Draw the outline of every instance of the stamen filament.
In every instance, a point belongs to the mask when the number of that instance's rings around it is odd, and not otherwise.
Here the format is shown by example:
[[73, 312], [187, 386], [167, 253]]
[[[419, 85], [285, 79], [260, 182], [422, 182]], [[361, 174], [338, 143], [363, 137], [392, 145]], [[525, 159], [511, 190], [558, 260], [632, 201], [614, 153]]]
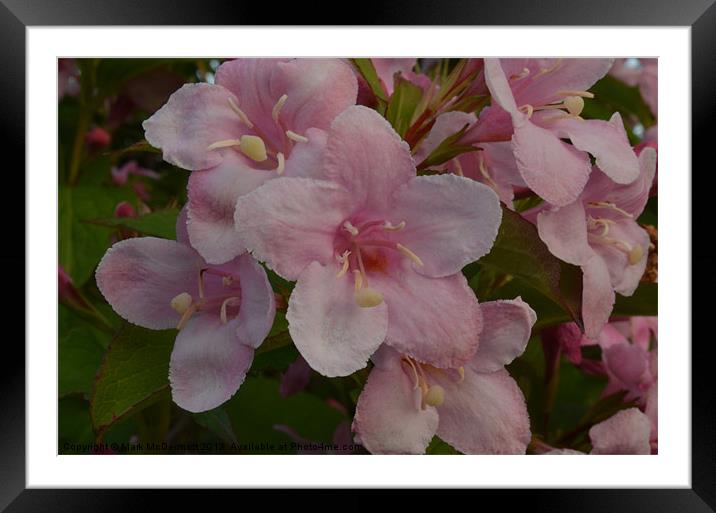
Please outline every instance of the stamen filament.
[[459, 158], [456, 158], [453, 160], [455, 168], [455, 173], [459, 176], [464, 177], [463, 169], [459, 160]]
[[213, 143], [207, 147], [207, 151], [211, 151], [216, 149], [236, 146], [240, 146], [242, 142], [238, 139], [229, 139], [225, 140], [218, 141]]
[[350, 251], [345, 251], [341, 257], [339, 257], [339, 262], [342, 262], [342, 269], [337, 273], [336, 277], [339, 278], [345, 275], [347, 272], [349, 268], [349, 261], [348, 256], [350, 255]]
[[399, 243], [396, 246], [399, 251], [404, 255], [410, 259], [417, 265], [422, 267], [424, 265], [422, 261], [415, 253], [405, 246]]
[[285, 133], [288, 138], [296, 142], [300, 142], [305, 143], [309, 142], [309, 139], [306, 137], [296, 133], [288, 129]]
[[359, 230], [349, 221], [345, 221], [343, 225], [344, 229], [350, 233], [353, 237], [357, 236], [359, 234]]
[[220, 319], [222, 324], [226, 324], [228, 322], [227, 317], [227, 306], [232, 306], [238, 304], [239, 298], [237, 297], [229, 297], [222, 302], [220, 309]]
[[383, 229], [387, 231], [400, 231], [404, 229], [406, 225], [406, 221], [402, 221], [397, 225], [391, 225], [393, 224], [387, 221], [386, 221], [384, 225], [383, 224]]
[[575, 96], [585, 98], [592, 99], [596, 96], [592, 93], [587, 91], [571, 90], [561, 90], [557, 92], [557, 95], [562, 96]]
[[614, 203], [610, 202], [601, 201], [599, 202], [589, 202], [588, 205], [595, 208], [607, 208], [611, 210], [615, 211], [623, 215], [628, 218], [633, 218], [633, 215], [626, 211], [616, 206]]
[[279, 152], [276, 155], [276, 157], [278, 162], [277, 166], [276, 171], [278, 175], [282, 175], [285, 169], [285, 158], [283, 153]]
[[272, 116], [273, 120], [277, 122], [278, 120], [279, 114], [281, 109], [285, 103], [287, 99], [287, 94], [283, 94], [278, 100], [272, 109]]
[[236, 102], [232, 98], [228, 98], [228, 102], [233, 111], [237, 114], [241, 121], [249, 128], [253, 128], [253, 124], [245, 113], [241, 110]]

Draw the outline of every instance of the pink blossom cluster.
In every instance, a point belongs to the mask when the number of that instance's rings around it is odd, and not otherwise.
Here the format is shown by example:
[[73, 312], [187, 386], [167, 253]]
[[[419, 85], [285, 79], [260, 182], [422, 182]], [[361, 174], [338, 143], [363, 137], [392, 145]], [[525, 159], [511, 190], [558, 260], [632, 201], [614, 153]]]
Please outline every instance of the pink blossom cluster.
[[[591, 86], [613, 67], [612, 59], [467, 59], [454, 85], [439, 84], [415, 70], [416, 59], [372, 59], [385, 98], [392, 96], [397, 76], [419, 87], [427, 99], [442, 98], [427, 131], [400, 135], [373, 106], [377, 97], [347, 59], [235, 59], [221, 64], [212, 83], [185, 84], [143, 125], [148, 143], [162, 151], [164, 160], [189, 172], [188, 200], [177, 222], [177, 241], [146, 237], [122, 239], [108, 250], [96, 272], [98, 287], [117, 313], [132, 323], [152, 329], [178, 328], [169, 374], [173, 400], [192, 413], [213, 409], [231, 398], [244, 381], [256, 351], [272, 328], [277, 303], [264, 266], [295, 285], [286, 310], [289, 334], [307, 366], [326, 377], [348, 376], [370, 365], [370, 372], [357, 404], [352, 426], [353, 437], [372, 453], [423, 453], [435, 434], [463, 453], [524, 454], [532, 438], [524, 395], [505, 367], [524, 352], [537, 319], [534, 310], [520, 298], [480, 303], [460, 270], [490, 252], [502, 221], [502, 204], [513, 209], [515, 196], [529, 192], [544, 201], [523, 215], [534, 223], [551, 254], [583, 270], [582, 313], [586, 339], [602, 344], [611, 387], [622, 387], [647, 405], [657, 376], [634, 369], [645, 361], [643, 344], [609, 338], [614, 326], [608, 323], [616, 294], [632, 295], [645, 271], [650, 237], [635, 221], [646, 205], [656, 166], [655, 149], [645, 146], [637, 156], [617, 112], [607, 121], [580, 117]], [[417, 170], [444, 140], [461, 132], [459, 143], [475, 148], [433, 167], [430, 175]], [[470, 98], [489, 98], [489, 106], [476, 113], [457, 108]], [[121, 170], [112, 175], [118, 180], [137, 170]], [[626, 423], [615, 417], [616, 433]]]

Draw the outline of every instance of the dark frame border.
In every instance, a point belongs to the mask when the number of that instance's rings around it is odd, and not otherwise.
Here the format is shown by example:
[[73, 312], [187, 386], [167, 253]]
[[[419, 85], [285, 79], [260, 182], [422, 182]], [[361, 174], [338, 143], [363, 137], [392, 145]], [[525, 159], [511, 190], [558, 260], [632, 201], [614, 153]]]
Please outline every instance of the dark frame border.
[[[25, 159], [18, 149], [24, 146], [25, 122], [25, 27], [35, 25], [278, 25], [295, 23], [345, 25], [557, 25], [690, 26], [692, 30], [692, 129], [692, 168], [703, 169], [698, 188], [692, 188], [692, 234], [711, 234], [707, 209], [710, 193], [716, 190], [708, 129], [716, 112], [716, 5], [713, 0], [690, 0], [681, 2], [638, 0], [554, 0], [547, 2], [508, 0], [457, 1], [395, 0], [385, 5], [365, 0], [356, 5], [355, 12], [347, 17], [338, 2], [326, 5], [299, 3], [277, 6], [266, 3], [217, 0], [123, 0], [1, 0], [0, 5], [0, 52], [4, 52], [5, 67], [0, 75], [2, 112], [0, 145], [18, 160], [6, 172], [4, 186], [15, 193], [4, 201], [24, 203], [25, 181], [16, 169], [24, 169]], [[713, 512], [716, 505], [716, 419], [713, 406], [716, 396], [712, 382], [711, 337], [707, 336], [692, 348], [692, 489], [548, 490], [508, 490], [450, 491], [451, 496], [490, 498], [528, 507], [527, 511], [602, 513], [609, 511], [648, 512]], [[162, 499], [162, 509], [168, 509], [168, 501], [182, 504], [182, 509], [206, 508], [206, 496], [177, 491], [67, 490], [25, 490], [25, 352], [15, 337], [4, 340], [4, 365], [0, 377], [0, 509], [10, 505], [9, 511], [143, 511], [151, 499]], [[710, 256], [710, 237], [693, 238], [692, 272], [697, 278], [692, 293], [693, 319], [705, 319], [711, 302], [706, 294], [716, 286], [716, 256]], [[10, 291], [24, 290], [24, 285], [25, 253], [24, 249], [3, 252], [0, 259]], [[384, 493], [349, 491], [325, 503], [365, 509]], [[3, 228], [6, 241], [25, 241], [25, 227], [16, 221]], [[421, 505], [438, 494], [415, 491], [409, 497]], [[286, 501], [288, 493], [272, 492], [271, 501]], [[336, 494], [323, 491], [320, 498], [331, 499]], [[242, 495], [259, 496], [257, 492], [241, 491]], [[236, 491], [221, 491], [222, 496], [235, 495]]]

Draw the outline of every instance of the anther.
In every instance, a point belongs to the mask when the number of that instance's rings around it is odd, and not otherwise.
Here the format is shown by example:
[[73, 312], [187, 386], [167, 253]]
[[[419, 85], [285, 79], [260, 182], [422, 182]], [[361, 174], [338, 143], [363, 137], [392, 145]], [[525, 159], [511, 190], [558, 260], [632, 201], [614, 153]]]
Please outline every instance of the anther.
[[464, 367], [460, 367], [459, 366], [458, 371], [460, 378], [458, 382], [459, 383], [465, 380], [465, 371]]
[[245, 113], [241, 110], [236, 102], [232, 98], [228, 98], [228, 102], [233, 111], [237, 114], [241, 121], [249, 128], [253, 128], [253, 124]]
[[574, 116], [579, 116], [584, 108], [584, 101], [582, 97], [578, 96], [569, 96], [564, 99], [564, 105], [567, 109], [570, 114]]
[[288, 129], [285, 133], [288, 138], [296, 142], [300, 142], [305, 143], [309, 142], [309, 139], [306, 137], [296, 133]]
[[430, 387], [425, 395], [424, 400], [425, 404], [431, 406], [439, 406], [443, 404], [444, 400], [445, 391], [440, 385], [435, 385]]
[[359, 234], [359, 230], [349, 221], [345, 221], [343, 224], [344, 229], [350, 233], [350, 234], [355, 237]]
[[387, 231], [400, 231], [404, 229], [406, 225], [406, 221], [401, 221], [398, 225], [394, 225], [389, 222], [387, 220], [383, 226], [383, 229]]
[[531, 118], [535, 109], [532, 105], [527, 104], [519, 107], [518, 110], [526, 114], [527, 116], [527, 120]]
[[512, 81], [518, 81], [529, 76], [530, 72], [530, 70], [529, 69], [525, 67], [518, 73], [511, 76], [510, 79]]
[[193, 302], [193, 298], [190, 294], [186, 292], [182, 292], [171, 299], [170, 303], [171, 307], [178, 313], [182, 315], [189, 309]]
[[282, 175], [285, 169], [285, 158], [283, 153], [279, 152], [276, 155], [278, 163], [276, 169], [276, 171], [278, 175]]
[[278, 120], [279, 114], [281, 109], [285, 103], [287, 99], [287, 94], [283, 94], [278, 100], [272, 109], [272, 116], [273, 120], [277, 122]]
[[223, 276], [222, 279], [222, 285], [226, 287], [227, 287], [233, 284], [233, 277], [231, 276]]
[[343, 254], [342, 256], [338, 257], [338, 261], [343, 264], [341, 270], [337, 273], [336, 277], [339, 278], [345, 275], [347, 272], [349, 268], [349, 262], [348, 258], [350, 254], [350, 251], [346, 250]]
[[411, 260], [417, 265], [422, 267], [424, 265], [422, 261], [415, 253], [405, 246], [399, 243], [396, 246], [399, 251], [405, 256]]
[[265, 144], [263, 140], [260, 137], [252, 135], [243, 135], [240, 139], [240, 143], [239, 147], [242, 153], [257, 162], [264, 162], [267, 158], [267, 154]]
[[630, 265], [636, 265], [641, 259], [643, 255], [643, 250], [640, 245], [636, 245], [628, 252], [628, 260]]
[[383, 301], [383, 295], [378, 291], [370, 287], [361, 287], [360, 289], [355, 291], [354, 296], [357, 305], [363, 308], [371, 308], [380, 305]]

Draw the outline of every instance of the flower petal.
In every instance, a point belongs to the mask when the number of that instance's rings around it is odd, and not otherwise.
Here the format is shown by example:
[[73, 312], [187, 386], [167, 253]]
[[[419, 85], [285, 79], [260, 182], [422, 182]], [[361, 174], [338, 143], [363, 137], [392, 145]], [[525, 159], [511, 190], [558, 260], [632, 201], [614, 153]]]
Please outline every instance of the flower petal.
[[525, 120], [526, 116], [519, 112], [512, 90], [502, 67], [499, 59], [487, 58], [484, 61], [484, 69], [485, 81], [491, 94], [493, 102], [498, 105], [512, 116], [513, 123], [516, 127]]
[[583, 58], [581, 59], [569, 58], [561, 59], [529, 59], [527, 65], [532, 71], [520, 92], [515, 94], [521, 104], [544, 105], [563, 98], [565, 94], [557, 94], [561, 91], [586, 91], [607, 73], [613, 64], [614, 59]]
[[355, 199], [356, 204], [382, 211], [388, 207], [390, 195], [398, 187], [416, 176], [416, 171], [409, 147], [392, 128], [388, 122], [374, 110], [361, 106], [354, 106], [347, 109], [334, 120], [329, 133], [325, 159], [325, 168], [327, 177], [346, 188]]
[[391, 276], [376, 273], [369, 277], [371, 286], [382, 293], [389, 309], [389, 322], [386, 342], [400, 352], [438, 367], [458, 368], [468, 362], [476, 351], [482, 323], [478, 302], [465, 277], [460, 273], [445, 278], [429, 278], [416, 273], [406, 259], [401, 267], [391, 270]]
[[575, 148], [592, 154], [596, 159], [596, 165], [608, 176], [617, 183], [626, 184], [633, 182], [639, 176], [639, 162], [627, 138], [620, 115], [616, 112], [609, 122], [595, 119], [585, 120], [573, 118], [565, 118], [550, 122], [549, 127], [559, 138], [569, 138]]
[[465, 454], [524, 454], [531, 439], [529, 420], [525, 399], [516, 382], [505, 369], [490, 373], [477, 373], [466, 367], [463, 381], [458, 383], [445, 379], [439, 382], [445, 388], [444, 403], [438, 407], [439, 419], [438, 436]]
[[512, 140], [517, 166], [526, 184], [541, 197], [554, 205], [562, 206], [575, 201], [582, 191], [589, 178], [591, 167], [588, 155], [563, 142], [552, 132], [529, 121], [527, 121], [516, 127]]
[[239, 339], [243, 344], [253, 348], [258, 348], [270, 332], [275, 316], [275, 297], [272, 288], [265, 271], [249, 254], [243, 254], [233, 262], [231, 267], [235, 268], [239, 277], [241, 292], [241, 302], [238, 317], [238, 325], [236, 332]]
[[377, 366], [373, 368], [358, 399], [352, 428], [363, 446], [373, 454], [423, 454], [438, 428], [438, 414], [435, 408], [429, 407], [424, 410], [420, 409], [420, 390], [414, 389], [411, 379], [402, 368], [399, 358], [395, 356], [391, 365]]
[[497, 235], [502, 215], [498, 197], [490, 187], [470, 179], [451, 174], [418, 177], [401, 186], [394, 194], [389, 213], [390, 221], [396, 224], [405, 221], [405, 227], [400, 233], [400, 242], [420, 257], [423, 266], [415, 265], [415, 271], [430, 277], [441, 277], [458, 273], [465, 265], [478, 259], [490, 251]]
[[385, 90], [388, 96], [392, 95], [394, 88], [394, 74], [400, 72], [404, 77], [407, 72], [411, 72], [417, 61], [417, 58], [372, 58], [371, 61], [379, 78], [383, 84]]
[[217, 315], [201, 314], [192, 318], [178, 334], [170, 360], [169, 378], [174, 402], [182, 408], [192, 412], [199, 412], [213, 409], [231, 398], [243, 382], [253, 359], [253, 349], [239, 342], [235, 332], [238, 320], [223, 325]]
[[594, 252], [588, 242], [587, 233], [587, 224], [586, 215], [582, 203], [578, 201], [567, 205], [549, 210], [544, 210], [537, 215], [537, 225], [540, 238], [544, 241], [551, 253], [566, 262], [576, 265], [581, 265], [594, 256]]
[[185, 204], [182, 208], [177, 218], [176, 223], [175, 232], [176, 230], [176, 240], [180, 243], [189, 246], [190, 244], [189, 237], [187, 229], [188, 217], [188, 204]]
[[199, 272], [204, 263], [197, 253], [188, 246], [175, 241], [151, 237], [130, 238], [116, 243], [107, 252], [102, 259], [96, 271], [97, 286], [109, 303], [118, 314], [132, 323], [151, 329], [161, 329], [174, 328], [181, 317], [170, 305], [171, 300], [178, 294], [186, 292], [197, 298]]
[[609, 271], [601, 258], [595, 255], [582, 266], [583, 274], [582, 313], [586, 336], [590, 338], [596, 338], [604, 325], [607, 323], [613, 307], [615, 296], [610, 282]]
[[369, 358], [385, 339], [388, 323], [388, 310], [385, 302], [371, 308], [363, 308], [357, 305], [354, 296], [353, 280], [349, 276], [337, 277], [339, 269], [335, 264], [326, 266], [313, 262], [301, 273], [289, 301], [287, 316], [291, 337], [304, 358], [314, 370], [326, 376], [345, 376], [365, 367]]
[[419, 163], [426, 159], [444, 140], [460, 131], [466, 125], [472, 125], [476, 120], [475, 114], [458, 111], [451, 111], [438, 116], [433, 126], [428, 134], [418, 147], [418, 149], [414, 156], [415, 162]]
[[202, 84], [186, 84], [174, 93], [163, 107], [143, 123], [146, 139], [153, 146], [162, 149], [164, 160], [184, 169], [195, 170], [213, 167], [222, 161], [222, 151], [207, 151], [208, 147], [215, 142], [228, 139], [237, 139], [245, 130], [238, 117], [231, 109], [229, 101], [235, 99], [232, 93], [219, 85]]
[[627, 343], [613, 345], [603, 351], [603, 357], [609, 373], [618, 379], [623, 389], [635, 389], [640, 384], [648, 369], [649, 363], [649, 354], [643, 348]]
[[651, 454], [649, 440], [651, 425], [649, 418], [635, 407], [620, 411], [608, 419], [592, 427], [589, 431], [589, 436], [593, 446], [591, 454], [606, 454], [611, 455], [620, 454], [624, 455], [631, 454]]
[[480, 336], [480, 341], [477, 352], [468, 365], [477, 372], [493, 372], [501, 369], [523, 353], [529, 340], [532, 328], [537, 318], [535, 313], [530, 306], [519, 297], [513, 300], [501, 300], [486, 302], [480, 304], [483, 320], [483, 326]]
[[633, 247], [639, 246], [642, 251], [639, 259], [635, 264], [630, 263], [627, 254], [612, 246], [601, 244], [593, 244], [593, 249], [604, 261], [609, 271], [611, 284], [615, 291], [626, 296], [632, 295], [638, 286], [646, 268], [648, 257], [650, 241], [649, 234], [634, 221], [629, 219], [619, 221], [609, 227], [609, 237], [626, 243]]
[[348, 192], [333, 183], [305, 178], [280, 178], [271, 180], [252, 192], [239, 198], [236, 205], [235, 218], [236, 228], [242, 241], [255, 257], [265, 262], [280, 275], [289, 280], [294, 280], [309, 263], [316, 261], [326, 264], [333, 261], [333, 244], [336, 231], [351, 209], [353, 199]]
[[189, 213], [188, 232], [192, 246], [210, 263], [219, 264], [227, 261], [244, 252], [245, 248], [235, 228], [234, 217], [236, 202], [239, 197], [252, 191], [270, 179], [276, 177], [276, 172], [255, 169], [248, 165], [233, 149], [226, 154], [222, 163], [211, 169], [191, 173], [188, 184]]

